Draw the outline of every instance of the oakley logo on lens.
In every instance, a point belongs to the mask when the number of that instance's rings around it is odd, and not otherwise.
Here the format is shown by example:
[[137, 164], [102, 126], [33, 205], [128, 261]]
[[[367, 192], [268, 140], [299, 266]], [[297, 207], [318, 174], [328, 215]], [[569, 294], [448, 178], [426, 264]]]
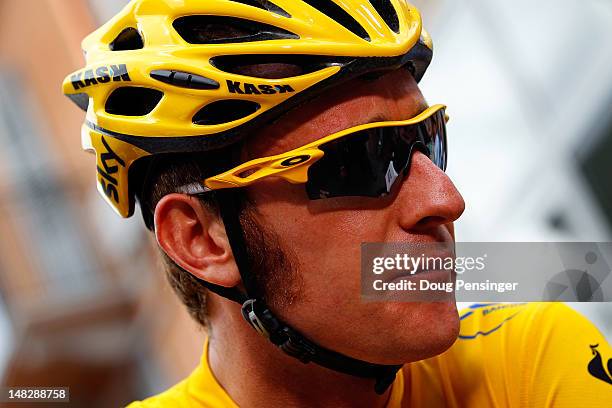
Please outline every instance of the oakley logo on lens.
[[297, 156], [290, 158], [286, 159], [282, 162], [281, 163], [282, 166], [287, 167], [295, 166], [296, 165], [304, 162], [308, 160], [310, 157], [309, 155], [300, 155], [302, 156]]

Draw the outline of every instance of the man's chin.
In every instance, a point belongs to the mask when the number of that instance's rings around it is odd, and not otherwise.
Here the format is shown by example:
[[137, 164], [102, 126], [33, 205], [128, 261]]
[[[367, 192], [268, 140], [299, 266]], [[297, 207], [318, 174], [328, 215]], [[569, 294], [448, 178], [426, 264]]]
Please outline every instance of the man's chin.
[[389, 353], [383, 364], [403, 364], [430, 358], [442, 353], [453, 345], [459, 335], [459, 317], [454, 300], [446, 302], [409, 302], [388, 304], [389, 308], [398, 316], [405, 316], [397, 324], [387, 338], [389, 343], [393, 343], [393, 347], [385, 348]]

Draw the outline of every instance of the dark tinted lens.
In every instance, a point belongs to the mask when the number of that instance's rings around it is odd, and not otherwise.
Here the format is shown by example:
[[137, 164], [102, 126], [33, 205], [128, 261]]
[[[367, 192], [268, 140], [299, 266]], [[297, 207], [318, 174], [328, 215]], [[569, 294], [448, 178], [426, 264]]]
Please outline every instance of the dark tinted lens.
[[407, 168], [413, 147], [418, 146], [439, 167], [444, 170], [446, 158], [444, 111], [440, 111], [417, 125], [384, 127], [357, 132], [318, 147], [326, 154], [309, 168], [306, 189], [310, 199], [328, 198], [342, 196], [363, 196], [378, 197], [389, 193], [396, 180], [400, 179]]
[[[385, 142], [385, 128], [378, 128], [352, 134], [344, 138], [335, 140], [320, 147], [325, 153], [321, 159], [310, 167], [306, 187], [310, 198], [324, 198], [328, 197], [361, 195], [366, 196], [378, 196], [386, 192], [384, 177], [393, 158], [394, 150], [392, 144]], [[397, 171], [394, 169], [390, 173]]]
[[425, 121], [419, 125], [423, 134], [423, 138], [427, 151], [429, 157], [432, 162], [442, 170], [446, 170], [446, 159], [447, 155], [446, 138], [446, 129], [445, 124], [444, 111], [440, 110]]

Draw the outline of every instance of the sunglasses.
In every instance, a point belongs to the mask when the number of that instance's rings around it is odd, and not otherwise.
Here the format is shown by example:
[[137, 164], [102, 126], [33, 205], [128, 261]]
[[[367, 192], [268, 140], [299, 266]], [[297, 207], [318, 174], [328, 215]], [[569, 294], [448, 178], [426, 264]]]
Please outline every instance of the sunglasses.
[[413, 150], [417, 149], [426, 155], [438, 167], [444, 171], [446, 167], [447, 154], [445, 105], [434, 105], [413, 118], [401, 121], [390, 121], [369, 123], [346, 129], [282, 154], [255, 159], [244, 163], [223, 173], [206, 179], [201, 183], [194, 183], [183, 186], [181, 192], [189, 194], [199, 194], [214, 190], [249, 186], [268, 177], [279, 177], [293, 184], [305, 184], [306, 192], [310, 200], [347, 196], [381, 197], [389, 194], [396, 183], [407, 175]]

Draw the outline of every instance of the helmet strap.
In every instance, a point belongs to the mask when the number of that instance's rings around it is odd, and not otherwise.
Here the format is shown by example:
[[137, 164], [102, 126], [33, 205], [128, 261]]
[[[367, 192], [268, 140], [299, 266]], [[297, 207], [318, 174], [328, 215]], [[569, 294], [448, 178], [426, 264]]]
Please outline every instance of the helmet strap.
[[204, 282], [205, 286], [221, 296], [242, 304], [242, 314], [245, 319], [255, 330], [268, 339], [287, 354], [305, 363], [312, 362], [335, 371], [363, 378], [371, 378], [375, 380], [375, 392], [382, 395], [393, 382], [402, 365], [382, 365], [359, 360], [325, 348], [316, 344], [276, 317], [272, 311], [268, 308], [258, 290], [254, 274], [249, 273], [249, 261], [245, 238], [239, 219], [239, 209], [237, 205], [238, 201], [232, 190], [218, 190], [214, 192], [232, 251], [242, 279], [246, 295], [235, 288], [224, 288]]

